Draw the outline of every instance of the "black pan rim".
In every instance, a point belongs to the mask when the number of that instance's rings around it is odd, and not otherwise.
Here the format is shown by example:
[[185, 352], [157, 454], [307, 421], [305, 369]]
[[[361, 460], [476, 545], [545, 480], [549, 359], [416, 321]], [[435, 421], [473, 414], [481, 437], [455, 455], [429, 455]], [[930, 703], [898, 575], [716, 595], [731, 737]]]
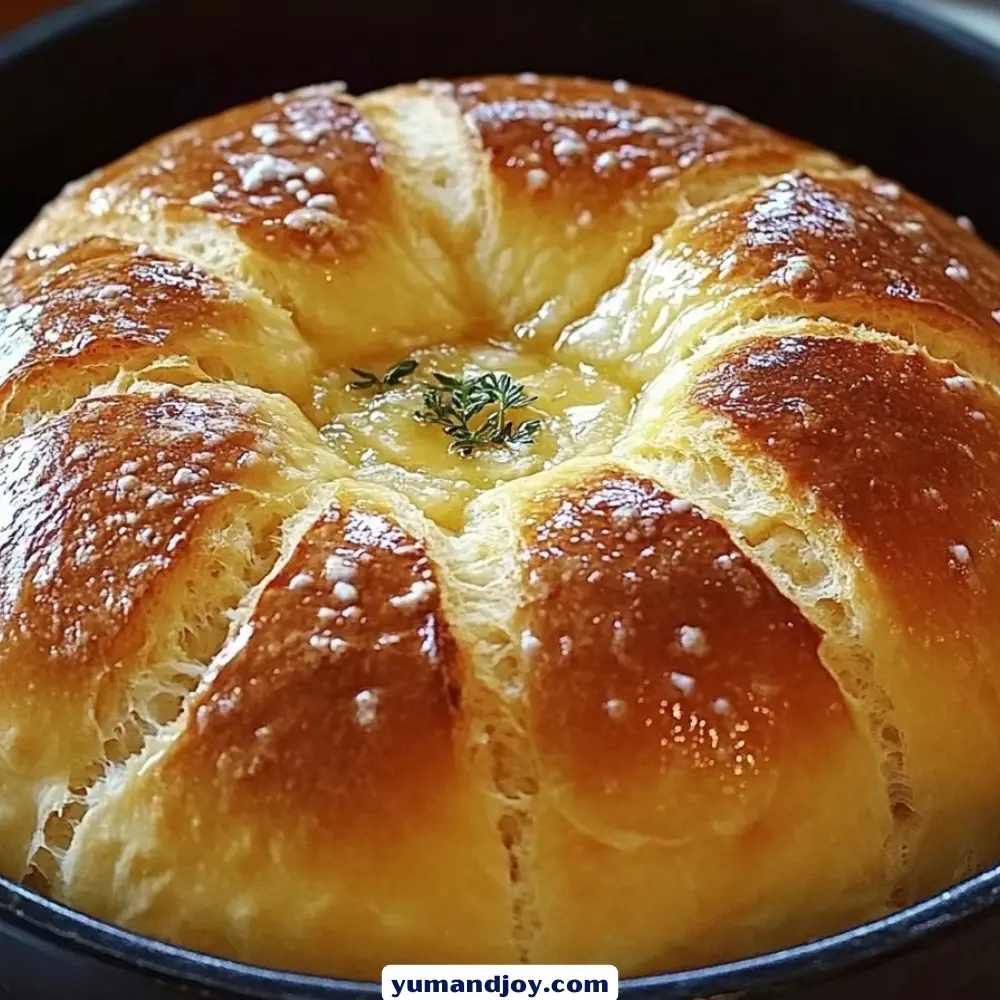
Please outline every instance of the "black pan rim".
[[[621, 980], [621, 991], [635, 996], [667, 993], [678, 1000], [712, 994], [740, 993], [765, 987], [796, 985], [822, 974], [843, 974], [869, 963], [911, 951], [935, 937], [957, 930], [1000, 903], [1000, 864], [918, 904], [838, 934], [760, 956], [714, 966]], [[142, 971], [163, 981], [271, 1000], [292, 989], [299, 998], [381, 994], [380, 984], [289, 973], [212, 957], [147, 938], [80, 913], [0, 876], [0, 923], [50, 945], [123, 967]], [[931, 11], [903, 5], [899, 0], [836, 0], [840, 3], [897, 22], [902, 29], [932, 37], [970, 62], [987, 76], [1000, 81], [1000, 49], [967, 29]], [[61, 38], [84, 32], [96, 23], [147, 4], [151, 0], [86, 0], [29, 23], [0, 41], [0, 66], [12, 64]]]

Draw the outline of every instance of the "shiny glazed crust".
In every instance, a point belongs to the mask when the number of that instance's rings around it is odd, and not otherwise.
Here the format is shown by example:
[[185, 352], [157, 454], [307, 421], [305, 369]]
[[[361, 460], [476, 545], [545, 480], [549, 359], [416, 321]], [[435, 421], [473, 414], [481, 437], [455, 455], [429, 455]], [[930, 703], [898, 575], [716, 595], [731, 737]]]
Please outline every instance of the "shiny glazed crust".
[[[994, 621], [1000, 574], [1000, 259], [961, 223], [889, 182], [722, 109], [634, 86], [528, 75], [408, 85], [354, 99], [334, 84], [274, 97], [181, 129], [66, 188], [0, 262], [0, 869], [94, 915], [178, 944], [277, 968], [370, 979], [395, 962], [612, 962], [626, 976], [738, 958], [844, 928], [950, 884], [1000, 856], [1000, 646]], [[399, 393], [357, 403], [338, 379], [347, 366], [382, 368], [409, 353], [462, 367], [489, 349], [550, 389], [536, 405], [551, 441], [503, 454], [449, 457], [445, 436], [413, 427]]]

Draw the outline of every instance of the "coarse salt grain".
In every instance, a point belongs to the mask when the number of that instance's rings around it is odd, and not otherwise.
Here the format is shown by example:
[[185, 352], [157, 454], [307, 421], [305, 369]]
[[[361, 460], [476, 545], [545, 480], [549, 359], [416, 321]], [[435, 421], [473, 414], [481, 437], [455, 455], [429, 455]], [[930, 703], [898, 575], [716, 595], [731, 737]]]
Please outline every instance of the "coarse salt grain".
[[306, 203], [307, 207], [313, 209], [326, 209], [335, 207], [337, 203], [335, 198], [332, 194], [322, 193], [310, 197]]
[[101, 288], [97, 293], [95, 297], [98, 301], [104, 301], [117, 298], [128, 292], [128, 286], [121, 284], [110, 284]]
[[671, 672], [670, 677], [671, 682], [680, 692], [686, 696], [690, 695], [694, 689], [695, 685], [695, 679], [689, 675], [677, 672]]
[[775, 274], [775, 279], [780, 283], [790, 286], [809, 279], [813, 276], [814, 270], [809, 258], [803, 255], [796, 255], [788, 258], [783, 265]]
[[334, 221], [335, 217], [324, 211], [312, 208], [302, 208], [289, 213], [284, 219], [284, 226], [297, 231], [307, 231], [315, 226], [326, 224]]
[[196, 472], [186, 467], [178, 469], [173, 478], [172, 483], [175, 487], [188, 486], [197, 484], [201, 479]]
[[534, 191], [538, 190], [545, 186], [549, 180], [549, 175], [544, 169], [538, 168], [533, 168], [527, 171], [526, 178], [526, 183], [529, 190]]
[[638, 508], [626, 505], [612, 509], [611, 515], [612, 521], [617, 524], [624, 525], [628, 524], [638, 518], [640, 512]]
[[413, 583], [406, 594], [394, 596], [389, 599], [389, 603], [394, 607], [402, 609], [414, 609], [422, 606], [436, 590], [436, 586], [428, 581], [421, 580]]
[[708, 650], [708, 644], [703, 630], [697, 627], [683, 624], [678, 631], [678, 641], [683, 650], [698, 656], [703, 656]]
[[314, 585], [314, 579], [309, 573], [299, 573], [292, 577], [288, 585], [289, 590], [297, 591], [307, 589]]
[[604, 172], [613, 168], [618, 162], [617, 154], [612, 150], [605, 150], [596, 157], [594, 161], [594, 168], [600, 172]]
[[961, 543], [957, 543], [950, 546], [950, 551], [955, 560], [962, 565], [970, 563], [971, 559], [971, 554], [969, 548], [965, 545]]
[[320, 183], [324, 180], [326, 175], [322, 168], [313, 165], [306, 168], [304, 175], [305, 181], [309, 184], [316, 184]]
[[678, 515], [690, 513], [693, 509], [693, 505], [691, 501], [684, 499], [675, 497], [670, 500], [667, 506], [671, 514], [678, 514]]
[[356, 576], [356, 567], [352, 562], [339, 555], [334, 555], [327, 558], [324, 565], [324, 576], [330, 583], [345, 582], [352, 582]]
[[626, 703], [622, 699], [612, 698], [605, 701], [603, 705], [604, 709], [610, 718], [614, 720], [620, 720], [625, 716], [627, 709]]
[[656, 116], [649, 116], [640, 120], [633, 125], [633, 130], [639, 133], [645, 133], [653, 131], [672, 131], [674, 126], [669, 120]]
[[970, 277], [970, 273], [967, 267], [956, 259], [952, 258], [946, 268], [945, 273], [948, 278], [954, 281], [961, 282], [967, 281]]
[[375, 721], [378, 699], [377, 692], [370, 690], [363, 690], [354, 697], [355, 714], [358, 724], [365, 728], [370, 727]]
[[580, 136], [575, 133], [566, 132], [560, 135], [553, 144], [552, 149], [553, 153], [559, 160], [585, 154], [588, 148], [586, 142]]
[[240, 167], [241, 184], [245, 192], [256, 192], [263, 188], [266, 184], [279, 181], [283, 183], [302, 173], [301, 168], [287, 159], [279, 158], [269, 154], [262, 154], [253, 158], [249, 165]]
[[333, 591], [334, 597], [343, 603], [352, 603], [358, 598], [358, 591], [356, 587], [351, 584], [341, 580], [334, 584]]
[[718, 715], [727, 715], [731, 710], [731, 704], [727, 698], [719, 697], [714, 700], [712, 704], [713, 711]]
[[266, 147], [270, 147], [278, 143], [281, 138], [280, 130], [276, 124], [265, 122], [252, 125], [251, 134]]
[[528, 630], [521, 631], [521, 650], [527, 656], [532, 656], [542, 648], [542, 644], [538, 637]]
[[194, 207], [203, 208], [218, 208], [222, 206], [214, 191], [206, 191], [198, 194], [189, 199], [189, 204]]
[[943, 380], [945, 385], [949, 390], [956, 391], [967, 389], [971, 389], [975, 387], [974, 381], [970, 378], [966, 376], [957, 375], [948, 377]]
[[969, 232], [975, 233], [975, 226], [971, 219], [968, 216], [962, 215], [957, 217], [956, 221], [959, 226]]

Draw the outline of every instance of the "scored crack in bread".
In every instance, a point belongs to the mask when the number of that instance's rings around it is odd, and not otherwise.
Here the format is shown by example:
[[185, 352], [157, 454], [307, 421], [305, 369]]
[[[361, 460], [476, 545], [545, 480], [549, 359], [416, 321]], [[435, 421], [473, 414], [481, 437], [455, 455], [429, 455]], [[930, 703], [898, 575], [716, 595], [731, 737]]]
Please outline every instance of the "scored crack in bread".
[[[0, 261], [0, 870], [89, 913], [178, 944], [273, 967], [372, 979], [393, 962], [612, 962], [624, 976], [726, 960], [805, 940], [887, 912], [1000, 859], [1000, 671], [990, 606], [999, 590], [1000, 260], [967, 226], [869, 172], [721, 109], [639, 87], [528, 75], [407, 85], [353, 99], [334, 84], [277, 96], [181, 129], [68, 187]], [[528, 399], [514, 409], [542, 423], [519, 442], [456, 453], [439, 423], [417, 420], [434, 373], [468, 380], [506, 371]], [[419, 367], [390, 382], [388, 372], [407, 357]]]

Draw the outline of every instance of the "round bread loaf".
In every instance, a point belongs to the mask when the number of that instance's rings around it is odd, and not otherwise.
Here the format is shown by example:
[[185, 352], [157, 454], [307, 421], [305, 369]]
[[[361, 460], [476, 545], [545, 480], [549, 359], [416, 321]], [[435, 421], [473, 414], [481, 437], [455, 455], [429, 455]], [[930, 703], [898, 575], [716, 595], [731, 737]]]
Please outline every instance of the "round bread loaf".
[[[626, 974], [691, 967], [791, 944], [863, 921], [950, 884], [1000, 855], [1000, 316], [1000, 259], [960, 222], [889, 182], [727, 111], [636, 86], [530, 75], [408, 85], [354, 99], [335, 84], [277, 96], [176, 131], [66, 189], [0, 262], [0, 870], [95, 916], [195, 949], [280, 968], [373, 979], [388, 962], [611, 962]], [[512, 416], [493, 414], [501, 439], [466, 447], [425, 408], [489, 377], [523, 388]]]

